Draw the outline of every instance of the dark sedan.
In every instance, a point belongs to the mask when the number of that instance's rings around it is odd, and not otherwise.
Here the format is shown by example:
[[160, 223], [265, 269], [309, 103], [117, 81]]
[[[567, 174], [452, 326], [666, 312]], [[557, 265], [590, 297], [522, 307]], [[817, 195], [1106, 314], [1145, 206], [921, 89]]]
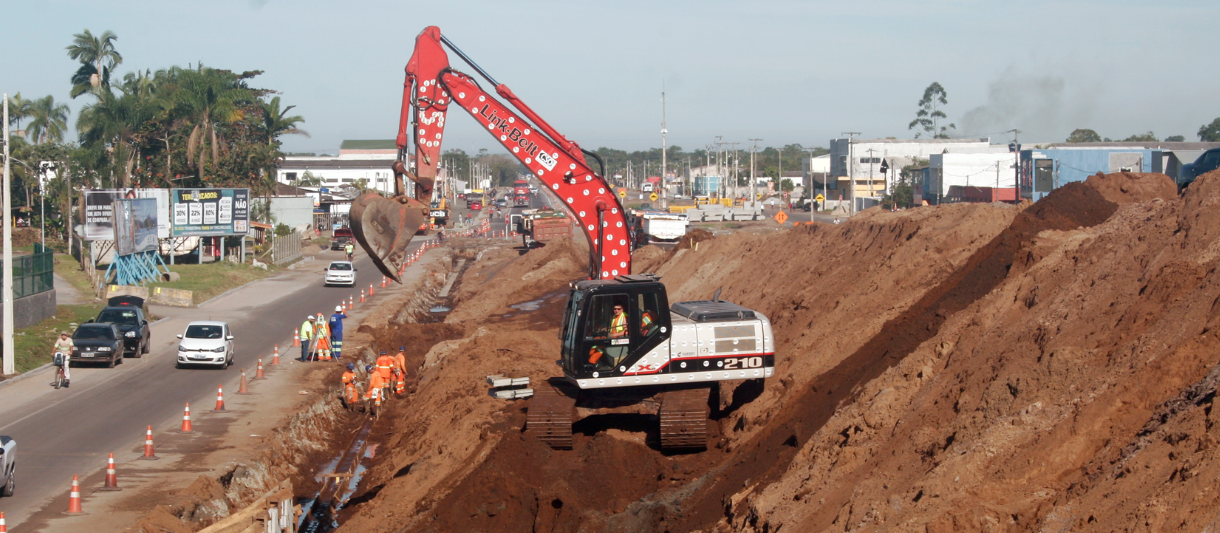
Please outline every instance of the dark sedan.
[[70, 362], [106, 362], [111, 369], [118, 363], [122, 363], [123, 345], [123, 337], [113, 324], [105, 323], [87, 323], [79, 326], [73, 336], [74, 349], [70, 357]]
[[143, 353], [148, 353], [151, 344], [149, 323], [141, 307], [142, 301], [135, 305], [128, 305], [114, 306], [116, 298], [112, 298], [111, 306], [104, 308], [92, 322], [113, 324], [118, 330], [124, 341], [124, 354], [139, 358]]

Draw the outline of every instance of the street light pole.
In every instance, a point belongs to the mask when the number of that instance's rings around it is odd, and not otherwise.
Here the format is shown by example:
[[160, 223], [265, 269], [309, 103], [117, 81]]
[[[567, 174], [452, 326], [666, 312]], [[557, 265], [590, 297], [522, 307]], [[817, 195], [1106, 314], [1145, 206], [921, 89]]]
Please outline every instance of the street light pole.
[[4, 158], [2, 188], [4, 209], [3, 214], [3, 247], [2, 258], [3, 262], [2, 285], [2, 295], [3, 301], [2, 336], [3, 360], [0, 374], [10, 375], [15, 373], [14, 320], [12, 234], [10, 164], [9, 98], [6, 92], [3, 96], [3, 154]]

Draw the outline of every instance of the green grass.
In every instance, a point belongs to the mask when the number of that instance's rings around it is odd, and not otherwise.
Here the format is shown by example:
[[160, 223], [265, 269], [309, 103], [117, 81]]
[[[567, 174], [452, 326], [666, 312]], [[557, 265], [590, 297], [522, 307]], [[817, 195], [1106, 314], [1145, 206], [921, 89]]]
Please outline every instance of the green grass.
[[84, 305], [57, 305], [56, 315], [45, 319], [37, 325], [16, 330], [14, 336], [15, 354], [16, 352], [15, 365], [17, 373], [23, 373], [50, 362], [53, 354], [51, 350], [60, 331], [68, 331], [72, 333], [75, 329], [75, 325], [96, 317], [102, 308], [101, 302]]
[[92, 298], [94, 294], [94, 289], [86, 274], [81, 268], [80, 263], [75, 258], [70, 255], [57, 253], [54, 257], [55, 259], [54, 270], [57, 275], [68, 281], [70, 285], [76, 289], [84, 298]]
[[231, 263], [226, 261], [196, 265], [173, 265], [170, 270], [178, 273], [181, 277], [177, 282], [158, 282], [149, 284], [149, 287], [161, 287], [194, 291], [193, 298], [196, 305], [236, 287], [267, 277], [279, 269], [269, 264], [269, 270]]

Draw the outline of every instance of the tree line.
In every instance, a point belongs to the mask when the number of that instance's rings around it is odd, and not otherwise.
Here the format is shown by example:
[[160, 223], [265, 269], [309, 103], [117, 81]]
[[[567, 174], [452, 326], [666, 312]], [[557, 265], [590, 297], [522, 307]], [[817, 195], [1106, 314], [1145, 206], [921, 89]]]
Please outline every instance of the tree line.
[[[285, 135], [308, 135], [300, 126], [304, 117], [289, 114], [294, 106], [284, 105], [275, 90], [253, 86], [253, 81], [262, 71], [234, 72], [201, 64], [129, 71], [120, 78], [114, 71], [124, 60], [116, 46], [117, 35], [109, 31], [96, 35], [86, 28], [66, 47], [67, 55], [79, 64], [69, 78], [71, 98], [89, 98], [75, 119], [77, 142], [64, 142], [70, 117], [69, 107], [50, 96], [27, 100], [18, 93], [10, 98], [10, 125], [20, 130], [11, 140], [14, 207], [35, 206], [40, 162], [51, 162], [56, 168], [56, 178], [47, 181], [47, 228], [61, 234], [66, 219], [60, 216], [85, 188], [249, 187], [256, 197], [274, 191], [277, 162], [283, 157], [280, 138]], [[67, 179], [71, 180], [74, 192], [67, 191]]]

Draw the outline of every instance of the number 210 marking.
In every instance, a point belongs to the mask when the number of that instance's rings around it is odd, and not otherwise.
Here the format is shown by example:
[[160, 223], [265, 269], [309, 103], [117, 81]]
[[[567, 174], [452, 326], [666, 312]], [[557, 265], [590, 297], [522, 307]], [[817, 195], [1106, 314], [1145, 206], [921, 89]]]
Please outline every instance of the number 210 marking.
[[759, 368], [763, 366], [762, 357], [749, 357], [747, 358], [732, 358], [724, 360], [724, 369], [728, 370], [742, 368]]

